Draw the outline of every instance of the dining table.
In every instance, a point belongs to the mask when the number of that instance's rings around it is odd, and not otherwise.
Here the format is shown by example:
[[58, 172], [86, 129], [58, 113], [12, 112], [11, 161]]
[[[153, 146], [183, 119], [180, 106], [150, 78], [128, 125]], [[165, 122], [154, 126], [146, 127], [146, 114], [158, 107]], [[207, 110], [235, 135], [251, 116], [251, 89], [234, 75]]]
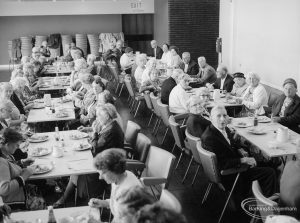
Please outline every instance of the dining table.
[[[53, 132], [37, 133], [35, 134], [28, 139], [29, 143], [27, 150], [29, 157], [34, 158], [34, 165], [41, 169], [29, 178], [32, 179], [43, 179], [56, 178], [74, 175], [83, 175], [95, 173], [97, 172], [93, 165], [93, 157], [91, 151], [91, 146], [88, 141], [89, 134], [80, 132], [77, 130], [70, 130], [68, 131]], [[59, 140], [57, 140], [57, 136], [59, 133]]]
[[278, 123], [272, 122], [271, 119], [265, 116], [258, 116], [258, 125], [254, 127], [254, 117], [233, 118], [231, 123], [229, 126], [235, 129], [238, 135], [239, 135], [248, 141], [259, 149], [263, 155], [267, 158], [272, 158], [279, 157], [283, 158], [292, 157], [296, 154], [299, 148], [297, 145], [297, 142], [300, 138], [299, 134], [291, 130], [287, 129], [288, 133], [288, 138], [283, 142], [277, 139], [278, 130], [281, 128], [285, 128], [284, 126]]
[[68, 63], [65, 63], [59, 66], [51, 65], [45, 65], [44, 68], [43, 73], [44, 75], [59, 74], [69, 74], [73, 71], [71, 69], [67, 64]]
[[[100, 214], [99, 209], [88, 207], [90, 206], [81, 206], [79, 207], [74, 207], [64, 208], [54, 209], [54, 214], [57, 222], [73, 222], [79, 218], [80, 218], [82, 222], [88, 222], [88, 218], [92, 218], [100, 222]], [[48, 210], [38, 210], [36, 211], [26, 211], [16, 212], [12, 213], [10, 217], [13, 221], [17, 221], [36, 223], [44, 223], [48, 222]], [[87, 221], [82, 221], [85, 220]]]
[[75, 108], [72, 100], [65, 100], [62, 98], [52, 98], [51, 101], [52, 106], [55, 110], [54, 114], [52, 109], [51, 111], [50, 107], [45, 107], [44, 104], [43, 99], [39, 99], [34, 101], [34, 105], [35, 107], [30, 110], [27, 119], [27, 123], [37, 123], [44, 122], [59, 121], [63, 121], [74, 120], [75, 118], [75, 112], [74, 110]]
[[69, 85], [70, 87], [70, 80], [68, 76], [58, 76], [56, 77], [40, 77], [39, 80], [41, 80], [42, 84], [39, 86], [39, 90], [42, 91], [53, 91], [62, 90], [66, 90]]

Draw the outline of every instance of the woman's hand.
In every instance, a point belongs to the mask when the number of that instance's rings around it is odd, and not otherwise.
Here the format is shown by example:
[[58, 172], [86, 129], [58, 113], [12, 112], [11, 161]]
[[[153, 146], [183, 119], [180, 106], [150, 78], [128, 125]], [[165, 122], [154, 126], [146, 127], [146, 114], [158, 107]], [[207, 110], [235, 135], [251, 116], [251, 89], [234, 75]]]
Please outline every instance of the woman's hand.
[[35, 159], [31, 158], [25, 158], [27, 159], [22, 159], [21, 162], [25, 167], [29, 166], [35, 162]]
[[21, 174], [22, 178], [25, 180], [27, 180], [30, 176], [34, 174], [35, 170], [35, 167], [30, 166], [28, 167], [23, 169], [23, 170]]
[[0, 213], [4, 215], [5, 216], [9, 217], [11, 213], [11, 208], [6, 204], [4, 204], [0, 206]]
[[81, 126], [77, 128], [78, 131], [85, 132], [86, 128], [87, 127]]
[[108, 205], [107, 201], [98, 199], [96, 198], [91, 198], [89, 202], [88, 201], [88, 205], [91, 207], [98, 208], [104, 207], [108, 207]]
[[26, 121], [26, 116], [23, 114], [21, 114], [19, 119], [21, 119], [19, 120], [23, 122]]

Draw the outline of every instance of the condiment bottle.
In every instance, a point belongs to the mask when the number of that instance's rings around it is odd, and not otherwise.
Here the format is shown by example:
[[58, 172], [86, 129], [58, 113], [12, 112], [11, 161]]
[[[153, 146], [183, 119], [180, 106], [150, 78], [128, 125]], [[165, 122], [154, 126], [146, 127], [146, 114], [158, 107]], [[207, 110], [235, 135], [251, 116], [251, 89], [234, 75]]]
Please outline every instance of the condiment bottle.
[[56, 223], [55, 214], [54, 216], [53, 206], [48, 206], [48, 223]]
[[255, 112], [254, 121], [254, 126], [257, 126], [258, 124], [258, 118], [256, 113]]

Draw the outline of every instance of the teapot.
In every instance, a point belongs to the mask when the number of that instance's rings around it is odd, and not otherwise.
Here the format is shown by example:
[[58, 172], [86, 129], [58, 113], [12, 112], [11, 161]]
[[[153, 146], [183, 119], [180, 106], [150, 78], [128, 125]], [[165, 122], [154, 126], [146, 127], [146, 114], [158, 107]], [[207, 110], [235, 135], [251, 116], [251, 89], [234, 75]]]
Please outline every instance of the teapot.
[[283, 143], [288, 141], [289, 135], [288, 128], [286, 127], [280, 127], [279, 129], [278, 127], [276, 139], [278, 142], [282, 142]]
[[219, 89], [215, 89], [213, 92], [213, 100], [215, 101], [220, 99], [220, 90]]

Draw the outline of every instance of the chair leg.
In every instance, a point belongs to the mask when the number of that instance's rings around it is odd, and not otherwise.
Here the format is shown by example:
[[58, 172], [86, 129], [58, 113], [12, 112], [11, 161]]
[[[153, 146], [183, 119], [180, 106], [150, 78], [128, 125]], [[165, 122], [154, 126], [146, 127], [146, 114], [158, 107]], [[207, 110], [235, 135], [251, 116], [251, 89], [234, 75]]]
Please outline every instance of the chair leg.
[[167, 127], [167, 128], [164, 135], [163, 139], [160, 145], [163, 145], [164, 142], [167, 134], [169, 130], [169, 127]]
[[127, 101], [128, 103], [131, 97], [129, 94]]
[[156, 127], [159, 121], [159, 120], [158, 116], [157, 119], [153, 128], [152, 133], [153, 135], [156, 129]]
[[124, 83], [121, 84], [121, 89], [119, 93], [119, 98], [121, 94], [122, 93], [124, 85]]
[[211, 183], [210, 182], [207, 188], [204, 196], [201, 203], [202, 204], [205, 202], [208, 196], [210, 191], [213, 184]]
[[184, 151], [182, 149], [182, 151], [179, 158], [176, 166], [175, 169], [177, 169], [183, 155]]
[[136, 111], [134, 115], [134, 119], [135, 118], [139, 109], [141, 102], [140, 100], [138, 103], [138, 105]]
[[159, 128], [161, 124], [162, 120], [160, 118], [159, 121], [155, 134], [154, 132], [154, 136], [156, 136], [158, 134]]
[[153, 116], [153, 112], [151, 112], [150, 120], [149, 121], [147, 126], [149, 127], [150, 124], [152, 120]]
[[183, 184], [185, 180], [191, 165], [193, 160], [193, 156], [192, 156], [188, 165], [188, 167], [183, 178], [182, 182]]
[[194, 176], [193, 180], [191, 185], [193, 186], [194, 183], [199, 171], [200, 167], [200, 165], [198, 164], [195, 175]]
[[220, 223], [222, 219], [222, 218], [227, 206], [232, 194], [236, 184], [239, 178], [240, 174], [239, 172], [238, 175], [237, 175], [231, 190], [229, 195], [227, 199], [223, 209], [220, 217], [219, 218], [218, 223]]
[[130, 113], [132, 113], [133, 112], [135, 107], [135, 102], [136, 102], [133, 98], [132, 101]]
[[77, 201], [78, 191], [76, 186], [75, 190], [75, 194], [74, 197], [75, 195], [74, 200], [75, 206], [77, 206]]
[[117, 95], [118, 89], [120, 84], [118, 82], [117, 85], [115, 92]]
[[176, 146], [176, 143], [174, 143], [171, 153], [173, 154], [174, 151]]
[[158, 202], [158, 199], [155, 193], [154, 192], [153, 188], [152, 187], [151, 185], [150, 188], [152, 192], [153, 195]]

